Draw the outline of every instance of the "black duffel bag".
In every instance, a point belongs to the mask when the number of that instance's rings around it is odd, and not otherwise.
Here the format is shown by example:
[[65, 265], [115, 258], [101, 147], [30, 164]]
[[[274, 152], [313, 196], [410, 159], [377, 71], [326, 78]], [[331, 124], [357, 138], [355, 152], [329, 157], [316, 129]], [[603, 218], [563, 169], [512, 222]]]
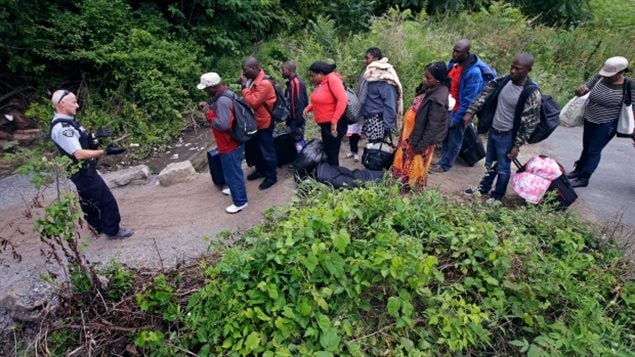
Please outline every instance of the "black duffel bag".
[[369, 143], [364, 149], [361, 162], [368, 170], [385, 170], [392, 166], [395, 148], [392, 142], [392, 136], [390, 136], [390, 142], [386, 142], [385, 138], [379, 143]]

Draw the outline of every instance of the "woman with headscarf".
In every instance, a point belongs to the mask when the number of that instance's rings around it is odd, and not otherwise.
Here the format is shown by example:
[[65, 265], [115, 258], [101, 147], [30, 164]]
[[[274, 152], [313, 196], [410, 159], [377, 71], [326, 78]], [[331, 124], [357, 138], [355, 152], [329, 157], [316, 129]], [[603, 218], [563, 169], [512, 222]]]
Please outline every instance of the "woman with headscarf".
[[320, 126], [324, 150], [327, 157], [327, 162], [331, 165], [339, 166], [339, 154], [342, 138], [346, 133], [347, 129], [347, 122], [343, 117], [348, 101], [345, 89], [340, 75], [335, 72], [336, 65], [320, 61], [316, 61], [309, 68], [309, 74], [312, 81], [316, 86], [310, 96], [310, 103], [305, 109], [303, 115], [306, 117], [309, 112], [313, 112], [315, 122]]
[[[598, 75], [594, 76], [576, 90], [576, 95], [581, 96], [589, 92], [588, 102], [584, 112], [583, 148], [579, 158], [575, 163], [575, 169], [567, 174], [573, 187], [586, 187], [591, 176], [599, 165], [602, 150], [616, 134], [619, 116], [624, 102], [635, 102], [634, 82], [625, 77], [623, 73], [628, 72], [628, 59], [618, 56], [607, 59]], [[630, 94], [630, 98], [624, 98]]]
[[404, 185], [405, 190], [416, 189], [421, 189], [427, 185], [428, 170], [433, 157], [435, 144], [441, 143], [447, 133], [449, 112], [448, 108], [449, 85], [450, 81], [448, 76], [447, 67], [444, 62], [440, 61], [429, 64], [425, 68], [423, 79], [423, 85], [419, 87], [413, 103], [404, 116], [404, 120], [399, 142], [395, 155], [391, 174]]

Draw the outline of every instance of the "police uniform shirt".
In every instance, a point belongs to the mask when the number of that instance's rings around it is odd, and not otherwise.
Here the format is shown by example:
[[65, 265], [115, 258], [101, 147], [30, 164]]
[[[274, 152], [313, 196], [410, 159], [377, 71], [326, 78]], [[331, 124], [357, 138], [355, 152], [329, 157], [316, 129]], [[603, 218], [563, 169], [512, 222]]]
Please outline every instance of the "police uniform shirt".
[[[72, 156], [74, 153], [82, 148], [79, 140], [80, 136], [80, 132], [73, 127], [73, 126], [66, 123], [60, 122], [55, 125], [51, 130], [51, 137], [53, 141], [67, 153]], [[74, 120], [74, 117], [62, 114], [55, 113], [53, 120], [61, 118]]]

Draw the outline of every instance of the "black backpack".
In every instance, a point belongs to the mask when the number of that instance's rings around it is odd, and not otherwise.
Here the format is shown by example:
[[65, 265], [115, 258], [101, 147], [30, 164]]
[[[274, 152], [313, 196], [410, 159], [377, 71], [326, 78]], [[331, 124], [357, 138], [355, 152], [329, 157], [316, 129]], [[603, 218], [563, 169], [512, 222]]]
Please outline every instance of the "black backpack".
[[289, 105], [285, 96], [283, 92], [272, 80], [268, 79], [271, 83], [274, 89], [276, 97], [276, 101], [272, 109], [268, 110], [271, 115], [274, 122], [278, 123], [287, 122], [290, 118], [290, 112]]
[[255, 135], [257, 131], [257, 124], [253, 110], [244, 100], [233, 93], [231, 95], [223, 93], [222, 96], [225, 96], [231, 99], [233, 103], [234, 119], [233, 125], [230, 132], [232, 139], [240, 143], [245, 143]]
[[[541, 95], [541, 102], [540, 121], [528, 140], [529, 145], [540, 142], [547, 138], [556, 129], [560, 122], [559, 114], [561, 109], [558, 103], [550, 96], [545, 95]], [[476, 113], [479, 119], [477, 126], [479, 134], [484, 134], [489, 130], [492, 124], [498, 100], [498, 97], [502, 89], [511, 79], [507, 75], [498, 85], [487, 99], [479, 112]], [[525, 86], [519, 97], [515, 115], [514, 129], [514, 136], [515, 136], [519, 126], [520, 113], [522, 112], [523, 106], [526, 100], [534, 90], [540, 90], [537, 84], [528, 78], [528, 82]]]
[[[559, 116], [561, 109], [559, 105], [551, 96], [545, 95], [541, 95], [540, 121], [532, 133], [527, 142], [529, 144], [534, 144], [542, 141], [549, 137], [553, 131], [557, 128], [560, 123], [560, 118]], [[531, 80], [525, 87], [519, 98], [519, 103], [524, 103], [527, 97], [535, 90], [540, 90], [538, 86]]]

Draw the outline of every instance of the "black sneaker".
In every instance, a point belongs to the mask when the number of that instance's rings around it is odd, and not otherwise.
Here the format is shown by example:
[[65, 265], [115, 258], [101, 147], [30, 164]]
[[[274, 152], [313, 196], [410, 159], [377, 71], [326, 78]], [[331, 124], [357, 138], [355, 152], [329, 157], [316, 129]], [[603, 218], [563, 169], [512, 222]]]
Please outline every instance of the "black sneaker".
[[277, 180], [268, 178], [266, 178], [260, 183], [259, 188], [260, 190], [264, 190], [267, 189], [272, 186], [277, 182]]
[[115, 235], [107, 235], [108, 239], [123, 239], [131, 236], [134, 234], [134, 230], [128, 228], [120, 227], [118, 231]]
[[482, 195], [486, 194], [488, 192], [483, 191], [480, 186], [472, 186], [474, 187], [470, 187], [464, 191], [464, 194], [470, 196], [471, 196], [477, 193], [477, 192]]
[[575, 171], [571, 171], [566, 174], [566, 177], [571, 180], [572, 179], [578, 178], [579, 177], [579, 173]]
[[569, 181], [574, 188], [581, 187], [587, 187], [590, 179], [577, 177]]
[[255, 171], [253, 172], [247, 176], [247, 180], [252, 181], [263, 177], [265, 176], [261, 173], [257, 171]]

